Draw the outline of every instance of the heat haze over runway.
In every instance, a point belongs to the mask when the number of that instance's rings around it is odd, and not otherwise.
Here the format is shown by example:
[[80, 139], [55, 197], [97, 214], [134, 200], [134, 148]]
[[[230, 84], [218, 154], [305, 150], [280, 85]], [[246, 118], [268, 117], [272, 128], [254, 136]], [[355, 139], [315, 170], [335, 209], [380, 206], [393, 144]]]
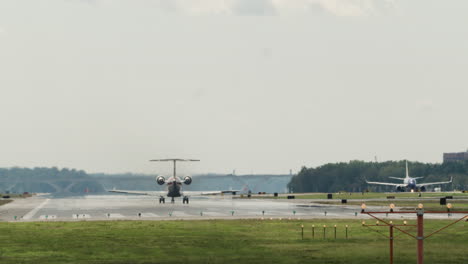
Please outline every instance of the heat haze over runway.
[[[66, 221], [89, 220], [168, 220], [172, 219], [185, 220], [210, 219], [259, 218], [281, 218], [285, 219], [310, 218], [366, 218], [360, 214], [359, 206], [325, 205], [303, 200], [269, 199], [233, 199], [229, 196], [225, 197], [207, 197], [193, 198], [189, 204], [183, 204], [179, 199], [174, 203], [159, 204], [156, 197], [129, 195], [91, 195], [87, 196], [59, 198], [41, 197], [35, 197], [24, 199], [19, 199], [0, 207], [0, 221]], [[400, 215], [393, 215], [393, 218], [400, 218]]]
[[[131, 195], [101, 195], [99, 196], [92, 196], [57, 198], [36, 197], [28, 199], [17, 200], [0, 208], [0, 219], [6, 221], [13, 219], [15, 215], [20, 219], [24, 221], [51, 220], [61, 220], [65, 221], [81, 219], [105, 220], [130, 219], [146, 219], [150, 220], [220, 218], [296, 217], [318, 217], [324, 215], [323, 207], [302, 207], [295, 203], [283, 201], [256, 199], [233, 199], [229, 197], [201, 197], [193, 198], [189, 204], [184, 204], [178, 199], [174, 204], [168, 203], [160, 204], [155, 197]], [[327, 206], [327, 215], [338, 217], [344, 214], [353, 215], [355, 210], [345, 208], [331, 208]]]

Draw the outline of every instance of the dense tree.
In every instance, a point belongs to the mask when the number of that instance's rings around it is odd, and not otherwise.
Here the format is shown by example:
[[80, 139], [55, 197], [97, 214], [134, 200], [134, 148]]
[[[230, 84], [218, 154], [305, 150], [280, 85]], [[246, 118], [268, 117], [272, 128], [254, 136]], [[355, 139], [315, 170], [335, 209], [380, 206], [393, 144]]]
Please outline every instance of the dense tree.
[[[390, 179], [387, 177], [398, 177], [403, 178], [405, 175], [405, 161], [391, 161], [378, 163], [374, 162], [354, 161], [346, 163], [325, 164], [316, 168], [309, 168], [303, 167], [298, 174], [293, 177], [288, 185], [289, 189], [294, 192], [330, 192], [347, 191], [354, 192], [363, 191], [369, 189], [377, 191], [390, 191], [395, 188], [390, 187], [370, 185], [366, 184], [365, 179], [375, 181], [379, 181], [400, 183], [401, 181]], [[450, 162], [441, 164], [437, 164], [414, 162], [409, 163], [410, 177], [424, 177], [423, 179], [419, 179], [417, 183], [440, 181], [446, 181], [453, 175], [453, 184], [442, 186], [442, 188], [464, 190], [468, 190], [468, 161], [464, 162]]]
[[70, 169], [67, 168], [59, 169], [55, 167], [51, 168], [36, 167], [34, 168], [24, 168], [15, 167], [11, 168], [0, 168], [0, 193], [5, 192], [19, 193], [26, 192], [60, 193], [65, 194], [77, 194], [91, 192], [105, 192], [105, 190], [99, 182], [82, 170]]

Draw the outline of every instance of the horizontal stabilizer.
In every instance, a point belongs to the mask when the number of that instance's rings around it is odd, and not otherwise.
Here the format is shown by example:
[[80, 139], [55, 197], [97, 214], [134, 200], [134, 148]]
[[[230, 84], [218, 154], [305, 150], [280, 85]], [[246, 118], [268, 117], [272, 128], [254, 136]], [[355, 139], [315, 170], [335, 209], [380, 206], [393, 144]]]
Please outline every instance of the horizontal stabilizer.
[[173, 161], [190, 162], [192, 162], [201, 161], [197, 159], [184, 159], [174, 158], [172, 159], [155, 159], [149, 160], [153, 162], [158, 162]]
[[405, 180], [405, 178], [392, 177], [388, 177], [390, 178], [400, 180]]

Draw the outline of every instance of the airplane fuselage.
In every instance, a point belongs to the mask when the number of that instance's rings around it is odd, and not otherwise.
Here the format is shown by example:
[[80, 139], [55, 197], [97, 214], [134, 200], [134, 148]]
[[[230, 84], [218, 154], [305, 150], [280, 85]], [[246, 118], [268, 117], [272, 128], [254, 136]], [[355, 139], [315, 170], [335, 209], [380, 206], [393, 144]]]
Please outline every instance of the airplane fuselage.
[[417, 186], [416, 179], [412, 178], [405, 178], [404, 180], [404, 184], [406, 184], [406, 188], [410, 190], [417, 190]]
[[369, 184], [392, 186], [394, 186], [395, 187], [397, 191], [407, 191], [405, 190], [412, 191], [425, 191], [427, 186], [434, 185], [447, 184], [452, 183], [452, 179], [451, 177], [450, 181], [440, 182], [436, 182], [417, 184], [416, 179], [421, 178], [423, 177], [419, 177], [413, 178], [409, 176], [408, 163], [407, 161], [406, 163], [406, 173], [405, 178], [389, 177], [395, 179], [399, 180], [403, 180], [403, 183], [397, 184], [399, 183], [379, 182], [365, 181]]
[[180, 197], [182, 196], [181, 189], [182, 184], [181, 180], [177, 177], [171, 177], [168, 179], [167, 186], [167, 192], [168, 190], [167, 197], [175, 198], [173, 197]]

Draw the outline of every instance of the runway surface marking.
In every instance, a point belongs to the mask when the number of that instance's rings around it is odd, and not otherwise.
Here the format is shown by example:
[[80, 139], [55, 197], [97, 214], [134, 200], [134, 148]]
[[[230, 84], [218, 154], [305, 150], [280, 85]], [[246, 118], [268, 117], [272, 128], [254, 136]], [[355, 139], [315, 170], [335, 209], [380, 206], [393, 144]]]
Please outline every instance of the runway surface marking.
[[88, 219], [92, 217], [88, 214], [74, 214], [73, 213], [72, 218], [77, 219]]
[[57, 216], [55, 215], [41, 215], [40, 214], [39, 219], [44, 220], [53, 219], [57, 219]]
[[111, 214], [107, 214], [108, 218], [123, 218], [125, 217], [121, 214], [117, 213], [109, 213]]
[[143, 213], [142, 212], [141, 217], [159, 217], [159, 216], [153, 213]]
[[201, 212], [201, 214], [209, 216], [228, 216], [228, 214], [221, 213], [217, 212]]
[[50, 199], [46, 199], [45, 201], [40, 204], [35, 208], [33, 209], [25, 215], [24, 214], [23, 219], [30, 219], [41, 209], [50, 201]]
[[[294, 213], [292, 209], [291, 211], [265, 211], [265, 215], [291, 215], [291, 216], [295, 214]], [[298, 214], [300, 213], [295, 213]]]
[[192, 214], [188, 214], [182, 211], [173, 211], [172, 214], [172, 216], [178, 216], [176, 217], [185, 216], [193, 216]]

